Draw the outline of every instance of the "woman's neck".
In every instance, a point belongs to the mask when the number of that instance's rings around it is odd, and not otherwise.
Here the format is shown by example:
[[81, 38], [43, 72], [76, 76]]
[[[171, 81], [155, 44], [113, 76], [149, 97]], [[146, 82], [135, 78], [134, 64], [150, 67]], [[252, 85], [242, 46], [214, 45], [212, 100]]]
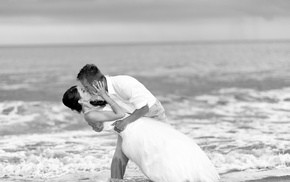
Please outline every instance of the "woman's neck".
[[83, 114], [85, 114], [89, 112], [94, 109], [99, 109], [105, 107], [105, 105], [103, 106], [93, 106], [89, 107], [91, 106], [86, 106], [84, 105], [82, 110]]
[[88, 107], [90, 106], [83, 105], [82, 108], [82, 113], [85, 114], [90, 111], [93, 107]]

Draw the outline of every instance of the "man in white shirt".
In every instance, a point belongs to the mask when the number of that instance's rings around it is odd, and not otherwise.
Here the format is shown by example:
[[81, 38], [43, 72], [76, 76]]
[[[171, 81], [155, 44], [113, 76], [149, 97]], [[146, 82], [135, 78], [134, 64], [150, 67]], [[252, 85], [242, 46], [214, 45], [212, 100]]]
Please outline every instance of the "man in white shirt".
[[[111, 98], [116, 101], [125, 112], [130, 113], [129, 116], [121, 120], [119, 120], [114, 123], [115, 127], [114, 128], [117, 132], [121, 132], [125, 129], [128, 124], [135, 121], [141, 117], [147, 117], [154, 118], [161, 121], [166, 122], [166, 117], [164, 109], [160, 102], [152, 94], [144, 85], [134, 78], [130, 76], [123, 75], [117, 76], [104, 76], [98, 68], [93, 64], [87, 64], [82, 68], [77, 76], [77, 78], [87, 90], [92, 94], [96, 89], [92, 86], [98, 81], [103, 81], [106, 89]], [[116, 148], [111, 165], [111, 178], [123, 179], [128, 159], [121, 150], [122, 139], [118, 134], [118, 139]]]

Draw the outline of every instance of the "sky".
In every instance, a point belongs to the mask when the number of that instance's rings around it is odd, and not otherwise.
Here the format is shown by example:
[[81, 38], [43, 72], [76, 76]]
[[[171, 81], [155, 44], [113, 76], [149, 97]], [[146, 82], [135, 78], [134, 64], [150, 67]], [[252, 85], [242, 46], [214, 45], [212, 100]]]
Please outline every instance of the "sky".
[[119, 43], [142, 42], [202, 41], [261, 40], [290, 40], [290, 0], [171, 0], [107, 0], [103, 1], [99, 0], [1, 0], [0, 5], [0, 45], [58, 44], [80, 44]]

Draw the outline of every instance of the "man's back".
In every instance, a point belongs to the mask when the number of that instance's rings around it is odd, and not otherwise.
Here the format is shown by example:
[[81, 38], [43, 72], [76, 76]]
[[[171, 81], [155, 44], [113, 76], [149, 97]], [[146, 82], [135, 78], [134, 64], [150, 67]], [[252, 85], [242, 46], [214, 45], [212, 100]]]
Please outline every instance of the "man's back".
[[[141, 83], [136, 79], [130, 76], [124, 75], [120, 75], [116, 76], [106, 76], [108, 88], [108, 93], [117, 100], [116, 101], [123, 107], [124, 104], [128, 105], [130, 108], [125, 107], [125, 110], [129, 110], [131, 114], [135, 109], [139, 109], [145, 105], [148, 104], [148, 108], [149, 107], [153, 106], [156, 101], [156, 97]], [[123, 104], [121, 103], [119, 102], [123, 102]]]

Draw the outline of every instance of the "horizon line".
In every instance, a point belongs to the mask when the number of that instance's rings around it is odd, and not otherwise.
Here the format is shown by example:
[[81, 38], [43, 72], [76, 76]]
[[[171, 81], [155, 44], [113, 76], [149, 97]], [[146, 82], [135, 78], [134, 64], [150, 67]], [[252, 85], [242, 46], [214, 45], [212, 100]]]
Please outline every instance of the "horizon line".
[[225, 40], [193, 40], [183, 41], [185, 40], [177, 41], [170, 41], [172, 40], [166, 41], [139, 41], [109, 42], [99, 42], [91, 43], [93, 42], [81, 43], [83, 42], [77, 43], [52, 43], [32, 44], [0, 44], [0, 48], [15, 48], [20, 47], [18, 48], [27, 47], [63, 47], [70, 46], [74, 47], [83, 46], [112, 46], [133, 45], [147, 45], [154, 44], [152, 45], [173, 44], [216, 44], [223, 43], [227, 44], [236, 43], [285, 43], [289, 42], [290, 44], [290, 39], [233, 39], [229, 40], [223, 39]]

